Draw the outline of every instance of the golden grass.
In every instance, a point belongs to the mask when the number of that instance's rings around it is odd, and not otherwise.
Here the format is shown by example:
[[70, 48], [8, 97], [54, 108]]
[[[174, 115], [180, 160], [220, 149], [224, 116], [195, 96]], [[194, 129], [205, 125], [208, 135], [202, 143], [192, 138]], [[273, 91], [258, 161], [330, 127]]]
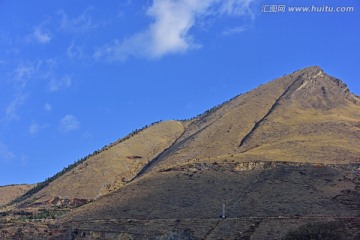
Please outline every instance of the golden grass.
[[0, 186], [0, 206], [6, 205], [6, 204], [10, 203], [10, 202], [23, 194], [34, 186], [33, 184], [22, 184], [20, 185], [16, 185]]
[[156, 124], [142, 131], [130, 138], [120, 143], [114, 145], [102, 152], [93, 156], [73, 169], [49, 184], [50, 185], [33, 196], [35, 198], [40, 198], [38, 201], [48, 200], [56, 196], [62, 198], [67, 198], [94, 199], [100, 196], [108, 193], [122, 186], [128, 181], [132, 179], [147, 163], [167, 148], [183, 133], [184, 129], [182, 123], [175, 121], [169, 121]]

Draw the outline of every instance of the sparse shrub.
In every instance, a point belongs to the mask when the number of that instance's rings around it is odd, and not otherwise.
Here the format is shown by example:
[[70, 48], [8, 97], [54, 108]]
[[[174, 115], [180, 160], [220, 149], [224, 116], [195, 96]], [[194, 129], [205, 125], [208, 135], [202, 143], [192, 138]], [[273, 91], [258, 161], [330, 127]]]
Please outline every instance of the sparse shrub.
[[29, 190], [22, 195], [11, 202], [10, 204], [18, 203], [23, 201], [25, 200], [34, 194], [38, 192], [48, 185], [51, 182], [73, 169], [80, 164], [84, 162], [89, 158], [102, 152], [117, 144], [118, 144], [134, 136], [145, 129], [155, 125], [163, 121], [160, 120], [149, 125], [145, 125], [143, 128], [134, 130], [133, 132], [109, 145], [105, 145], [102, 149], [98, 150], [96, 150], [91, 154], [87, 155], [87, 156], [80, 159], [72, 164], [70, 164], [62, 170], [54, 175], [54, 176], [48, 178], [44, 181], [40, 183], [39, 183], [34, 187]]
[[325, 240], [323, 239], [330, 240], [340, 240], [344, 239], [342, 237], [344, 234], [340, 232], [339, 228], [339, 224], [335, 222], [317, 222], [313, 223], [308, 223], [299, 227], [298, 229], [288, 232], [283, 239], [284, 240]]
[[184, 229], [186, 230], [179, 230], [172, 232], [171, 233], [160, 236], [151, 237], [148, 239], [161, 240], [192, 240], [193, 238], [190, 230], [188, 229]]

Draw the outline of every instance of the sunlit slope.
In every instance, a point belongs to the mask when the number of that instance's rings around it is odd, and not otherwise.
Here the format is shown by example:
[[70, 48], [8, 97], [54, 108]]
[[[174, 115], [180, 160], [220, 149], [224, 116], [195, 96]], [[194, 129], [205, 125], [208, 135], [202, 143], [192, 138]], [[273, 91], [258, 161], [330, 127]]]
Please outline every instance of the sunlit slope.
[[305, 75], [297, 79], [294, 83], [294, 88], [289, 90], [278, 102], [269, 115], [262, 119], [248, 136], [243, 141], [240, 148], [244, 154], [240, 157], [243, 159], [260, 159], [284, 161], [331, 163], [351, 163], [360, 162], [360, 99], [350, 93], [346, 85], [339, 80], [327, 75], [319, 68], [314, 68]]
[[159, 123], [149, 127], [128, 139], [119, 143], [115, 143], [107, 149], [91, 157], [76, 167], [52, 182], [42, 190], [32, 197], [38, 201], [48, 200], [54, 197], [58, 197], [61, 199], [94, 199], [111, 191], [120, 187], [133, 178], [148, 162], [166, 149], [183, 133], [184, 129], [182, 123], [175, 121], [168, 121]]
[[358, 147], [360, 143], [360, 102], [359, 98], [351, 94], [345, 84], [338, 80], [327, 75], [318, 67], [310, 67], [274, 80], [251, 91], [235, 98], [194, 119], [181, 137], [175, 143], [172, 148], [162, 153], [150, 169], [163, 169], [176, 165], [188, 162], [198, 162], [230, 160], [243, 161], [261, 160], [335, 163], [339, 161], [344, 162], [358, 162], [360, 154]]
[[[318, 67], [309, 67], [274, 80], [251, 91], [236, 97], [190, 120], [181, 122], [173, 121], [159, 123], [112, 144], [51, 182], [30, 198], [16, 206], [34, 208], [48, 206], [70, 210], [58, 220], [57, 224], [62, 227], [67, 237], [70, 233], [93, 237], [110, 232], [117, 237], [125, 235], [130, 239], [158, 239], [162, 236], [168, 236], [179, 230], [185, 230], [196, 239], [276, 239], [286, 233], [293, 225], [283, 222], [290, 220], [298, 226], [311, 220], [331, 221], [336, 218], [344, 224], [359, 216], [360, 132], [360, 99], [351, 93], [344, 83], [326, 74]], [[226, 203], [227, 220], [219, 220], [223, 203]]]
[[255, 122], [262, 118], [271, 107], [274, 102], [278, 99], [289, 86], [297, 76], [301, 74], [301, 70], [292, 76], [289, 75], [275, 80], [244, 94], [238, 96], [223, 104], [208, 111], [204, 114], [192, 120], [192, 122], [188, 127], [180, 139], [178, 139], [172, 148], [162, 154], [154, 167], [162, 166], [166, 167], [183, 162], [201, 159], [213, 158], [219, 156], [229, 156], [239, 152], [238, 146], [241, 140], [252, 128]]
[[19, 184], [21, 185], [16, 185], [0, 186], [0, 206], [2, 206], [9, 203], [13, 200], [20, 196], [33, 187], [34, 187], [34, 185], [28, 184]]

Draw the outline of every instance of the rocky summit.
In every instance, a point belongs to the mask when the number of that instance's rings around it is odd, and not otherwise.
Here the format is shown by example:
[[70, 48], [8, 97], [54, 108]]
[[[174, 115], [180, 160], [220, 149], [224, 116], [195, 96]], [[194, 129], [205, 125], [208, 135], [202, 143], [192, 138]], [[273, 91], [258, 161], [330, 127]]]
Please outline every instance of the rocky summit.
[[344, 82], [328, 75], [320, 67], [309, 67], [278, 78], [251, 91], [240, 95], [189, 120], [158, 122], [145, 127], [87, 156], [45, 181], [34, 186], [16, 186], [0, 187], [1, 198], [0, 223], [0, 239], [360, 239], [360, 98], [352, 94]]

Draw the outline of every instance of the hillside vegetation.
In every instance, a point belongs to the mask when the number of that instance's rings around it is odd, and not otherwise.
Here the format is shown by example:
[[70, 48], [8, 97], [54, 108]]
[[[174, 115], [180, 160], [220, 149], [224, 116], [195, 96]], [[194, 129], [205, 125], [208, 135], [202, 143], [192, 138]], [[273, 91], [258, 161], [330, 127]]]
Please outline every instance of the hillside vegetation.
[[[143, 129], [96, 152], [66, 169], [36, 188], [0, 213], [1, 239], [15, 239], [22, 234], [30, 239], [47, 239], [55, 236], [59, 239], [294, 239], [304, 236], [324, 236], [328, 239], [359, 239], [360, 235], [360, 115], [360, 98], [351, 93], [343, 82], [326, 74], [320, 67], [309, 67], [279, 78], [217, 106], [189, 120], [160, 122]], [[221, 218], [224, 203], [226, 207], [226, 218]]]
[[19, 184], [21, 185], [16, 185], [0, 186], [0, 206], [6, 205], [16, 198], [22, 195], [29, 190], [34, 187], [34, 185], [28, 184]]

